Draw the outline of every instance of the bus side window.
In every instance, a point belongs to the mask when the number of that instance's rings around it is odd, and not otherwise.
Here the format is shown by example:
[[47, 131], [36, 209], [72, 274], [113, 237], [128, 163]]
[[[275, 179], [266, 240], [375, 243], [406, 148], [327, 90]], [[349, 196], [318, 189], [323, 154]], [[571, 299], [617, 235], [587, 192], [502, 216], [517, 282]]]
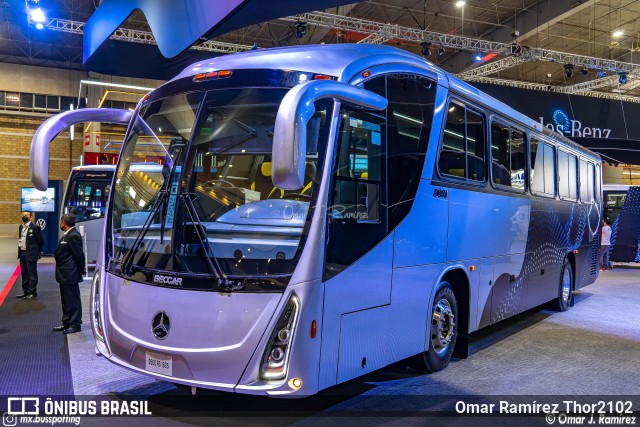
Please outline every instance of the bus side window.
[[484, 182], [485, 176], [485, 134], [484, 119], [482, 115], [456, 102], [449, 104], [446, 126], [443, 135], [443, 141], [440, 153], [438, 166], [441, 174], [468, 180]]
[[544, 193], [544, 166], [543, 145], [534, 137], [532, 137], [530, 143], [530, 184], [533, 193]]
[[388, 214], [389, 230], [395, 228], [409, 212], [413, 204], [423, 170], [431, 130], [435, 99], [436, 83], [424, 77], [397, 74], [387, 76], [388, 122], [388, 161]]
[[577, 200], [577, 182], [578, 178], [577, 173], [577, 157], [562, 150], [558, 150], [558, 170], [559, 192], [559, 196], [564, 199]]
[[588, 165], [588, 190], [589, 202], [596, 200], [595, 193], [595, 166], [594, 164], [589, 162]]
[[586, 203], [591, 203], [591, 197], [589, 193], [588, 178], [588, 165], [587, 161], [581, 159], [580, 162], [580, 201]]
[[550, 196], [554, 196], [555, 194], [556, 179], [555, 152], [555, 147], [546, 143], [542, 143], [543, 147], [544, 163], [543, 167], [544, 171], [544, 187], [545, 185], [544, 193]]
[[380, 119], [363, 113], [343, 110], [339, 144], [335, 166], [335, 180], [334, 195], [331, 212], [331, 220], [355, 220], [367, 222], [379, 222], [381, 205], [380, 201], [381, 189], [383, 152]]
[[510, 166], [511, 151], [510, 130], [508, 125], [504, 125], [500, 123], [493, 122], [491, 126], [491, 142], [492, 164], [492, 179], [494, 184], [511, 187], [511, 164]]

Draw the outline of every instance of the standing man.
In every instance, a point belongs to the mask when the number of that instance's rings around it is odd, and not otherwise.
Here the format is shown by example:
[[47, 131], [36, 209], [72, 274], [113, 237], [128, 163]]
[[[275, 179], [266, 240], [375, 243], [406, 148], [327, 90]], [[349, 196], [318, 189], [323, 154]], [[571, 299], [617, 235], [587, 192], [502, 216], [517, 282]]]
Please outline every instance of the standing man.
[[75, 216], [70, 214], [66, 214], [61, 217], [60, 228], [64, 233], [54, 253], [56, 263], [55, 276], [60, 288], [63, 315], [61, 325], [53, 328], [53, 331], [61, 331], [65, 334], [75, 333], [81, 331], [82, 315], [82, 311], [79, 286], [86, 268], [81, 235], [75, 228]]
[[18, 258], [20, 261], [23, 293], [16, 298], [29, 299], [33, 299], [37, 297], [37, 285], [38, 281], [37, 266], [37, 262], [41, 255], [44, 244], [41, 228], [32, 222], [32, 213], [25, 210], [22, 214], [23, 224], [19, 226], [18, 253]]
[[612, 231], [609, 225], [609, 220], [605, 218], [602, 229], [600, 261], [601, 263], [601, 270], [605, 271], [610, 268], [609, 255], [609, 251], [611, 243], [610, 240]]

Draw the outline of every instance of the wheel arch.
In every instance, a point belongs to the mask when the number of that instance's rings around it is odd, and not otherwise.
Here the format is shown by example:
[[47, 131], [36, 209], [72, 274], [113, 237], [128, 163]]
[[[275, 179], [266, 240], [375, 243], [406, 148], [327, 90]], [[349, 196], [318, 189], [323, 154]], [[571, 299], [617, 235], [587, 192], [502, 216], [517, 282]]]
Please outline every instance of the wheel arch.
[[441, 274], [433, 288], [430, 303], [427, 321], [430, 329], [430, 318], [433, 307], [433, 300], [442, 282], [446, 282], [452, 287], [458, 306], [458, 335], [453, 353], [453, 357], [460, 358], [466, 358], [468, 355], [470, 318], [470, 279], [464, 266], [460, 265], [450, 265]]

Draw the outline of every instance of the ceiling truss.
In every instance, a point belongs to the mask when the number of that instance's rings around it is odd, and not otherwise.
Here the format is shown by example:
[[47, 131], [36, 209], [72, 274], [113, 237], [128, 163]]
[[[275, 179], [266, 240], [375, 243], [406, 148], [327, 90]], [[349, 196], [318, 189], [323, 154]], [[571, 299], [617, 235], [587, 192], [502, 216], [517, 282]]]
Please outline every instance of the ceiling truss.
[[[630, 63], [527, 47], [512, 43], [503, 43], [434, 32], [408, 27], [323, 12], [310, 12], [281, 19], [291, 22], [302, 22], [344, 31], [351, 31], [366, 35], [360, 42], [379, 44], [391, 40], [419, 43], [427, 41], [438, 46], [483, 53], [501, 53], [508, 56], [499, 60], [491, 62], [459, 74], [463, 80], [474, 82], [496, 84], [505, 86], [570, 94], [578, 94], [601, 98], [620, 100], [639, 103], [640, 97], [629, 96], [608, 92], [599, 92], [595, 90], [614, 85], [619, 75], [611, 76], [569, 86], [554, 86], [545, 84], [493, 78], [487, 76], [525, 62], [536, 61], [545, 61], [569, 64], [618, 73], [625, 72], [631, 77], [640, 77], [640, 66]], [[249, 50], [254, 46], [216, 41], [206, 41], [192, 47], [192, 49], [221, 53], [234, 53]], [[150, 44], [156, 44], [153, 34], [148, 31], [118, 28], [110, 38], [123, 41]], [[53, 18], [45, 25], [47, 29], [83, 35], [84, 22]]]

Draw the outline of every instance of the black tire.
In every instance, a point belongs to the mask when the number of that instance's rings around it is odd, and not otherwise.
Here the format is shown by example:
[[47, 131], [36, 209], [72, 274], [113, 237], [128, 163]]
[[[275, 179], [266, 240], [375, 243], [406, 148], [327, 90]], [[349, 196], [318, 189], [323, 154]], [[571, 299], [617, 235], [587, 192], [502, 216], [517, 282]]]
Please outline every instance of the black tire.
[[[458, 306], [454, 291], [449, 283], [442, 281], [434, 299], [431, 312], [428, 319], [429, 323], [429, 335], [427, 338], [427, 350], [422, 354], [423, 364], [423, 368], [428, 372], [435, 372], [444, 369], [450, 362], [456, 342], [458, 333]], [[438, 326], [442, 327], [440, 330]]]
[[559, 280], [558, 295], [556, 299], [552, 301], [552, 306], [554, 310], [561, 312], [567, 311], [572, 304], [574, 285], [574, 280], [573, 267], [567, 258], [565, 258], [563, 264]]

